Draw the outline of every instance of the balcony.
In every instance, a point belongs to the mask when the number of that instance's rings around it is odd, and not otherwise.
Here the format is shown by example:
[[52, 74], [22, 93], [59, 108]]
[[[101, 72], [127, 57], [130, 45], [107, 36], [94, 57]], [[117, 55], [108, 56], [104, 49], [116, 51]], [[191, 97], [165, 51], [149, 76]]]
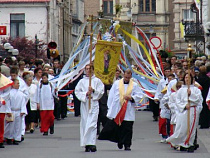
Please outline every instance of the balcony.
[[185, 37], [184, 35], [186, 41], [204, 41], [204, 32], [203, 25], [200, 23], [196, 23], [193, 21], [186, 21], [182, 22], [185, 27], [184, 26], [185, 35]]

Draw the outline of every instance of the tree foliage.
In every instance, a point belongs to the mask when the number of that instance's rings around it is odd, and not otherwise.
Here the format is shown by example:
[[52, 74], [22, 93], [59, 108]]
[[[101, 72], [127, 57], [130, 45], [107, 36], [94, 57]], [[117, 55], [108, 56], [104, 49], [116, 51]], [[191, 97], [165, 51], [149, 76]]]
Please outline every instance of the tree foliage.
[[[21, 38], [18, 37], [14, 39], [10, 38], [6, 39], [2, 39], [2, 43], [10, 43], [14, 48], [19, 50], [19, 56], [18, 54], [17, 58], [22, 59], [31, 60], [36, 58], [36, 45], [35, 40], [30, 40], [25, 37]], [[46, 50], [47, 44], [42, 41], [39, 41], [37, 45], [37, 58], [41, 58], [45, 60], [47, 60]]]

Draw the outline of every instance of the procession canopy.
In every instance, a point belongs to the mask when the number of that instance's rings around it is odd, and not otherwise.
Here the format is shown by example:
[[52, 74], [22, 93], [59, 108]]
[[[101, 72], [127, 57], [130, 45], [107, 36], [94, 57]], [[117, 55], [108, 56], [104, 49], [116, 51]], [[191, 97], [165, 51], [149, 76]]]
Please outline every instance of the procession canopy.
[[111, 42], [108, 41], [98, 40], [96, 46], [96, 50], [94, 64], [94, 72], [96, 77], [100, 78], [103, 83], [107, 85], [112, 84], [115, 74], [117, 66], [117, 65], [119, 62], [120, 55], [122, 46], [122, 42], [115, 42], [111, 41]]

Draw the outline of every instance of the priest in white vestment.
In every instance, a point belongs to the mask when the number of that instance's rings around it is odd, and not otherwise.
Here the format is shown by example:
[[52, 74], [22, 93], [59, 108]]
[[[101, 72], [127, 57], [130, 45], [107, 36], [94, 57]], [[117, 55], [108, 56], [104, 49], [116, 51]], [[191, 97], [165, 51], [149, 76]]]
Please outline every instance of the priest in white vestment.
[[[179, 111], [178, 116], [176, 119], [176, 125], [175, 130], [173, 135], [169, 137], [166, 141], [171, 143], [174, 146], [178, 146], [181, 151], [187, 150], [189, 152], [194, 152], [195, 147], [194, 144], [195, 137], [196, 133], [196, 129], [198, 124], [199, 116], [201, 110], [200, 105], [202, 105], [203, 98], [202, 97], [201, 92], [198, 88], [193, 85], [193, 78], [191, 75], [185, 74], [184, 79], [184, 85], [177, 91], [176, 102], [177, 107]], [[188, 134], [188, 110], [190, 110], [190, 127], [189, 136]], [[190, 79], [191, 86], [188, 88], [187, 84]]]
[[[80, 109], [81, 113], [80, 132], [80, 144], [81, 146], [86, 148], [85, 151], [88, 152], [95, 152], [96, 150], [96, 143], [97, 127], [97, 123], [99, 111], [99, 103], [98, 101], [102, 96], [104, 92], [104, 85], [101, 80], [93, 75], [93, 66], [89, 64], [85, 66], [86, 77], [80, 80], [75, 88], [75, 94], [77, 98], [81, 101], [81, 105]], [[89, 87], [89, 75], [91, 75], [91, 87]], [[89, 97], [91, 94], [91, 103], [89, 106]]]
[[125, 150], [130, 151], [130, 147], [132, 143], [133, 127], [133, 126], [135, 119], [135, 105], [139, 103], [139, 102], [143, 97], [143, 93], [139, 86], [131, 79], [132, 77], [132, 73], [130, 69], [125, 70], [124, 78], [123, 79], [115, 81], [109, 93], [108, 101], [107, 103], [108, 107], [108, 111], [107, 116], [110, 120], [109, 119], [107, 123], [101, 132], [99, 136], [99, 140], [109, 140], [117, 143], [119, 149], [122, 149], [124, 144], [124, 146]]

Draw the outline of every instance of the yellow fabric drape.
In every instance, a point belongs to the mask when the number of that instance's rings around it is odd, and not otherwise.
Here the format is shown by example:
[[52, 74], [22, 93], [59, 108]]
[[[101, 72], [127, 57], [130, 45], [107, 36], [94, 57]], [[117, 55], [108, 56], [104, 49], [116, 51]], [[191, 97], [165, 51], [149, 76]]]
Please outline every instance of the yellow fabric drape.
[[130, 95], [132, 91], [133, 87], [133, 80], [130, 79], [129, 84], [127, 88], [126, 92], [125, 94], [124, 84], [124, 79], [122, 78], [119, 82], [119, 87], [120, 101], [121, 106], [122, 106], [125, 100], [123, 99], [125, 98], [123, 98], [126, 93], [126, 95]]
[[157, 73], [151, 58], [147, 50], [143, 44], [142, 45], [142, 41], [141, 43], [137, 38], [126, 31], [122, 29], [121, 30], [122, 32], [128, 36], [137, 43], [141, 46], [144, 51], [151, 66], [153, 71], [158, 78], [159, 78], [158, 74]]

